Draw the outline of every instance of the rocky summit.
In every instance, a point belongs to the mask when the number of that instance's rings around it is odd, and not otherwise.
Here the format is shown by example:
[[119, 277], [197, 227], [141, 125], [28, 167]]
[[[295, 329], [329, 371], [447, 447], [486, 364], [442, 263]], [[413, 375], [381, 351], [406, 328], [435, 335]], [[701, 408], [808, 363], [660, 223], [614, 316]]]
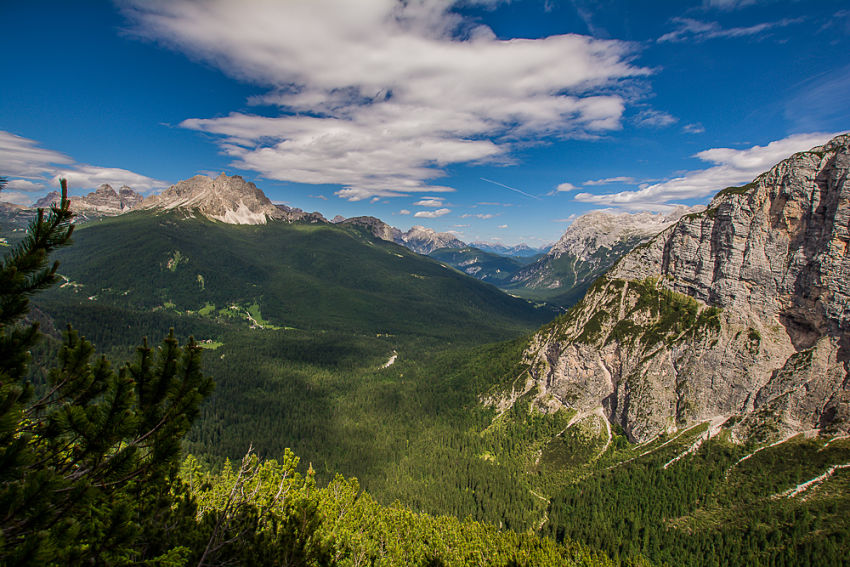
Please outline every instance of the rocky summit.
[[534, 289], [558, 289], [579, 288], [590, 283], [607, 270], [624, 254], [642, 242], [656, 235], [686, 214], [703, 209], [680, 206], [665, 214], [645, 212], [635, 213], [614, 213], [606, 211], [594, 211], [578, 217], [568, 228], [556, 244], [551, 247], [546, 255], [516, 273], [511, 280], [512, 284]]
[[400, 229], [393, 227], [374, 217], [364, 216], [341, 220], [341, 224], [348, 224], [365, 227], [377, 238], [396, 243], [406, 247], [420, 254], [426, 255], [436, 250], [446, 248], [462, 248], [467, 245], [450, 233], [441, 233], [422, 226], [414, 226], [406, 232], [402, 232]]
[[570, 254], [584, 261], [590, 261], [599, 249], [604, 248], [613, 249], [623, 243], [639, 242], [656, 235], [680, 219], [683, 215], [703, 210], [704, 207], [691, 208], [683, 206], [678, 206], [666, 213], [641, 212], [637, 213], [615, 213], [604, 211], [595, 211], [582, 215], [575, 220], [556, 244], [549, 250], [548, 255], [557, 258], [565, 254]]
[[166, 210], [179, 209], [198, 212], [206, 217], [230, 224], [264, 224], [270, 219], [287, 220], [286, 211], [274, 205], [263, 192], [252, 183], [245, 181], [241, 176], [229, 176], [222, 173], [214, 179], [203, 175], [198, 175], [171, 186], [160, 194], [149, 197], [142, 203], [141, 208]]
[[850, 257], [848, 253], [850, 213], [850, 136], [842, 135], [822, 146], [791, 156], [745, 186], [721, 190], [703, 212], [689, 214], [625, 256], [597, 282], [574, 308], [535, 335], [524, 355], [529, 368], [523, 388], [493, 402], [505, 407], [521, 393], [534, 392], [537, 406], [547, 412], [567, 407], [585, 416], [602, 411], [610, 422], [621, 425], [631, 440], [639, 442], [701, 422], [712, 421], [708, 435], [727, 428], [736, 439], [769, 440], [800, 432], [850, 433], [850, 334]]
[[[121, 214], [136, 208], [142, 203], [143, 197], [126, 185], [122, 186], [117, 193], [109, 184], [103, 184], [95, 191], [90, 193], [83, 197], [70, 196], [70, 206], [72, 211], [85, 217], [96, 216], [109, 216]], [[46, 208], [59, 201], [61, 195], [56, 191], [52, 191], [33, 205], [37, 208]]]

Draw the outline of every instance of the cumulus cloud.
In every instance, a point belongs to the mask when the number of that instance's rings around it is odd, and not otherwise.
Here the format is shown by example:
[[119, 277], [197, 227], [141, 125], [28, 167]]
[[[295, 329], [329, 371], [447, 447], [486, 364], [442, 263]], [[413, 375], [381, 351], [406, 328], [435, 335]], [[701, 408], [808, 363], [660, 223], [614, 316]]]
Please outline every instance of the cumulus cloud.
[[425, 218], [435, 218], [446, 215], [452, 211], [447, 208], [440, 209], [429, 211], [419, 211], [414, 214], [414, 217]]
[[[167, 186], [167, 182], [161, 181], [124, 169], [103, 167], [77, 163], [70, 157], [62, 153], [40, 147], [37, 141], [0, 130], [0, 171], [11, 179], [8, 185], [10, 189], [33, 192], [42, 191], [49, 185], [58, 186], [60, 178], [66, 178], [71, 189], [78, 190], [92, 189], [104, 183], [120, 186], [125, 184], [143, 192]], [[11, 197], [7, 194], [3, 195], [7, 202]]]
[[677, 25], [677, 29], [658, 38], [657, 43], [672, 42], [683, 42], [688, 41], [699, 42], [719, 38], [736, 38], [752, 36], [757, 36], [774, 29], [788, 26], [802, 21], [802, 19], [783, 19], [778, 21], [762, 23], [746, 27], [724, 28], [717, 22], [707, 22], [686, 18], [673, 18], [672, 21]]
[[597, 186], [615, 183], [624, 184], [634, 184], [636, 178], [627, 176], [619, 176], [617, 177], [613, 177], [594, 180], [589, 180], [585, 181], [582, 185], [587, 186]]
[[482, 220], [486, 220], [492, 218], [498, 215], [487, 213], [480, 213], [476, 214], [466, 213], [461, 215], [460, 214], [460, 218], [477, 218]]
[[433, 207], [437, 208], [438, 207], [442, 207], [443, 203], [442, 199], [434, 198], [426, 198], [413, 203], [416, 206]]
[[453, 190], [434, 183], [452, 163], [510, 162], [513, 144], [520, 140], [592, 136], [620, 128], [629, 88], [623, 83], [650, 74], [631, 62], [635, 50], [629, 43], [565, 34], [537, 39], [498, 39], [492, 30], [454, 13], [448, 0], [387, 0], [286, 2], [256, 1], [248, 11], [240, 4], [225, 0], [194, 2], [186, 0], [133, 0], [124, 6], [136, 33], [210, 63], [233, 76], [268, 88], [268, 92], [251, 102], [278, 108], [274, 117], [240, 112], [218, 118], [192, 118], [181, 122], [183, 127], [213, 134], [235, 167], [253, 170], [268, 178], [305, 183], [342, 185], [338, 196], [353, 200], [404, 195], [416, 192], [444, 192]]
[[15, 189], [26, 192], [33, 192], [43, 190], [47, 188], [43, 182], [36, 182], [25, 179], [14, 179], [8, 182], [7, 187], [9, 189]]
[[28, 206], [32, 204], [34, 200], [32, 194], [18, 191], [9, 191], [5, 190], [0, 193], [0, 201], [24, 206]]
[[507, 223], [502, 225], [500, 225], [496, 228], [501, 229], [507, 229], [508, 227]]
[[567, 192], [575, 190], [576, 188], [573, 184], [566, 182], [559, 184], [556, 188], [556, 192]]
[[694, 156], [715, 166], [705, 169], [692, 171], [682, 176], [636, 190], [607, 194], [578, 193], [574, 198], [578, 201], [621, 208], [655, 210], [663, 210], [670, 207], [669, 202], [673, 201], [707, 197], [726, 187], [748, 182], [780, 161], [799, 151], [803, 151], [824, 143], [836, 135], [824, 133], [810, 133], [793, 135], [770, 143], [765, 146], [756, 146], [741, 150], [729, 148], [713, 148], [698, 153]]
[[406, 209], [403, 209], [398, 212], [399, 215], [410, 215], [411, 213], [411, 211]]
[[116, 189], [122, 185], [126, 185], [139, 192], [147, 192], [153, 189], [166, 187], [170, 184], [125, 169], [94, 166], [81, 164], [70, 168], [58, 170], [53, 177], [53, 184], [58, 187], [60, 178], [65, 178], [69, 186], [76, 189], [89, 188], [94, 188], [104, 184], [112, 185]]

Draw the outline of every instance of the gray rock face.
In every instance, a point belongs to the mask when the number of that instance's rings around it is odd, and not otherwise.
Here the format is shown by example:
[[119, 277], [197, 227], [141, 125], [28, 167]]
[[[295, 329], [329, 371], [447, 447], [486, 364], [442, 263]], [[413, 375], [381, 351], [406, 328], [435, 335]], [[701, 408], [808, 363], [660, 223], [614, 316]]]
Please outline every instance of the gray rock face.
[[223, 173], [214, 179], [201, 175], [196, 176], [173, 185], [160, 194], [146, 198], [140, 207], [144, 209], [182, 209], [188, 211], [196, 211], [209, 218], [232, 224], [264, 224], [270, 219], [289, 220], [286, 212], [273, 204], [259, 188], [239, 176], [229, 177]]
[[33, 205], [34, 208], [48, 208], [55, 204], [59, 202], [60, 198], [60, 193], [57, 191], [52, 191], [40, 199], [36, 201]]
[[602, 405], [609, 420], [621, 424], [632, 440], [640, 441], [702, 421], [725, 422], [737, 437], [770, 437], [804, 430], [850, 433], [850, 379], [848, 375], [850, 315], [850, 182], [850, 136], [844, 135], [823, 146], [791, 156], [747, 186], [720, 191], [704, 212], [687, 215], [655, 237], [623, 257], [570, 312], [537, 334], [525, 354], [532, 382], [538, 386], [538, 403], [545, 411], [568, 407], [587, 412]]
[[[121, 214], [137, 207], [142, 203], [143, 197], [124, 184], [117, 193], [109, 184], [103, 184], [95, 191], [90, 193], [84, 197], [70, 197], [70, 207], [72, 211], [85, 217], [92, 216], [109, 216]], [[34, 204], [35, 208], [47, 208], [58, 202], [60, 198], [59, 192], [53, 190]]]
[[323, 223], [328, 223], [327, 219], [319, 212], [308, 213], [298, 208], [292, 208], [278, 203], [276, 206], [283, 214], [283, 220], [290, 222]]
[[602, 211], [591, 212], [577, 218], [545, 256], [516, 273], [511, 279], [512, 285], [535, 289], [559, 289], [582, 288], [588, 286], [626, 253], [642, 242], [656, 235], [686, 214], [701, 211], [703, 207], [691, 208], [680, 206], [666, 214], [655, 214], [647, 212], [618, 214]]
[[589, 261], [600, 248], [614, 249], [621, 241], [643, 240], [655, 236], [687, 214], [702, 211], [704, 207], [691, 208], [683, 206], [679, 206], [667, 214], [645, 212], [635, 213], [614, 213], [602, 211], [594, 211], [578, 217], [570, 226], [558, 242], [547, 252], [550, 257], [557, 258], [566, 253], [570, 254], [584, 261]]
[[340, 224], [351, 224], [366, 227], [375, 237], [402, 245], [420, 254], [426, 255], [435, 250], [442, 248], [462, 248], [467, 245], [453, 235], [449, 233], [438, 233], [432, 229], [421, 226], [414, 226], [408, 232], [403, 232], [397, 228], [393, 227], [374, 217], [363, 216], [343, 220]]
[[342, 219], [338, 224], [345, 224], [363, 227], [367, 229], [377, 238], [399, 244], [404, 246], [404, 235], [402, 231], [385, 223], [376, 217], [365, 216]]
[[405, 233], [403, 237], [405, 246], [418, 253], [426, 255], [438, 249], [445, 248], [462, 248], [467, 245], [450, 233], [441, 233], [437, 232], [432, 229], [421, 226], [413, 226], [410, 230]]

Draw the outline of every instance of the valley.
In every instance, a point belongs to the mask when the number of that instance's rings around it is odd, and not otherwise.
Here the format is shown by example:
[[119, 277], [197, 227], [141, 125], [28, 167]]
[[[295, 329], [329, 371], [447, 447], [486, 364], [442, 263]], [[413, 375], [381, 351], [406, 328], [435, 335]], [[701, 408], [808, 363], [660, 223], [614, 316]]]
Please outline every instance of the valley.
[[[748, 193], [725, 191], [706, 211], [688, 214], [657, 237], [588, 256], [596, 270], [616, 266], [590, 286], [576, 274], [555, 291], [584, 297], [564, 315], [543, 303], [516, 298], [446, 266], [473, 260], [529, 269], [541, 259], [500, 257], [474, 249], [441, 249], [424, 256], [374, 235], [375, 224], [271, 221], [245, 225], [214, 221], [186, 207], [133, 211], [84, 223], [74, 233], [75, 244], [56, 253], [64, 283], [40, 295], [35, 303], [51, 335], [36, 353], [34, 377], [47, 369], [61, 342], [57, 330], [70, 323], [115, 362], [130, 361], [139, 338], [164, 336], [171, 328], [181, 342], [192, 336], [204, 346], [203, 369], [217, 384], [184, 442], [184, 450], [213, 471], [240, 459], [250, 446], [262, 460], [295, 452], [320, 484], [332, 483], [338, 473], [353, 479], [381, 506], [397, 503], [414, 512], [467, 518], [506, 530], [547, 537], [569, 546], [573, 541], [627, 564], [703, 565], [707, 553], [721, 564], [800, 565], [817, 558], [839, 566], [846, 559], [850, 533], [847, 517], [850, 452], [840, 379], [832, 365], [825, 372], [838, 380], [818, 403], [826, 408], [812, 420], [787, 403], [758, 393], [740, 414], [730, 410], [724, 371], [712, 380], [710, 395], [696, 380], [707, 370], [701, 348], [759, 359], [779, 333], [757, 319], [742, 325], [728, 315], [721, 302], [683, 293], [676, 272], [633, 276], [634, 257], [642, 269], [659, 264], [646, 259], [664, 238], [725, 215], [723, 207]], [[789, 357], [797, 374], [780, 371], [786, 398], [797, 396], [794, 376], [814, 373], [838, 354], [828, 350], [833, 331], [826, 330], [822, 344]], [[668, 386], [654, 384], [667, 376], [655, 360], [668, 360], [674, 347], [681, 376]], [[827, 147], [839, 164], [847, 150], [846, 137]], [[795, 161], [825, 163], [817, 149]], [[777, 388], [761, 377], [761, 385], [765, 392]]]

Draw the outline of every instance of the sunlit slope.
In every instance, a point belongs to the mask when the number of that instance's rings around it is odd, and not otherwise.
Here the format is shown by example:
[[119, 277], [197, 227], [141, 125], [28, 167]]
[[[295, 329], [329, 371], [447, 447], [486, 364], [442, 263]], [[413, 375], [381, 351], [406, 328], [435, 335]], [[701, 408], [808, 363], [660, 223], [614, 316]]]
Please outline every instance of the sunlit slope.
[[438, 338], [460, 338], [473, 332], [478, 338], [499, 339], [531, 328], [550, 318], [550, 314], [396, 245], [378, 240], [358, 228], [276, 222], [258, 226], [228, 225], [175, 213], [134, 213], [81, 226], [74, 234], [75, 244], [59, 253], [60, 271], [69, 280], [62, 293], [75, 289], [77, 299], [139, 309], [188, 312], [214, 318], [251, 316], [258, 325], [371, 333], [416, 334]]

